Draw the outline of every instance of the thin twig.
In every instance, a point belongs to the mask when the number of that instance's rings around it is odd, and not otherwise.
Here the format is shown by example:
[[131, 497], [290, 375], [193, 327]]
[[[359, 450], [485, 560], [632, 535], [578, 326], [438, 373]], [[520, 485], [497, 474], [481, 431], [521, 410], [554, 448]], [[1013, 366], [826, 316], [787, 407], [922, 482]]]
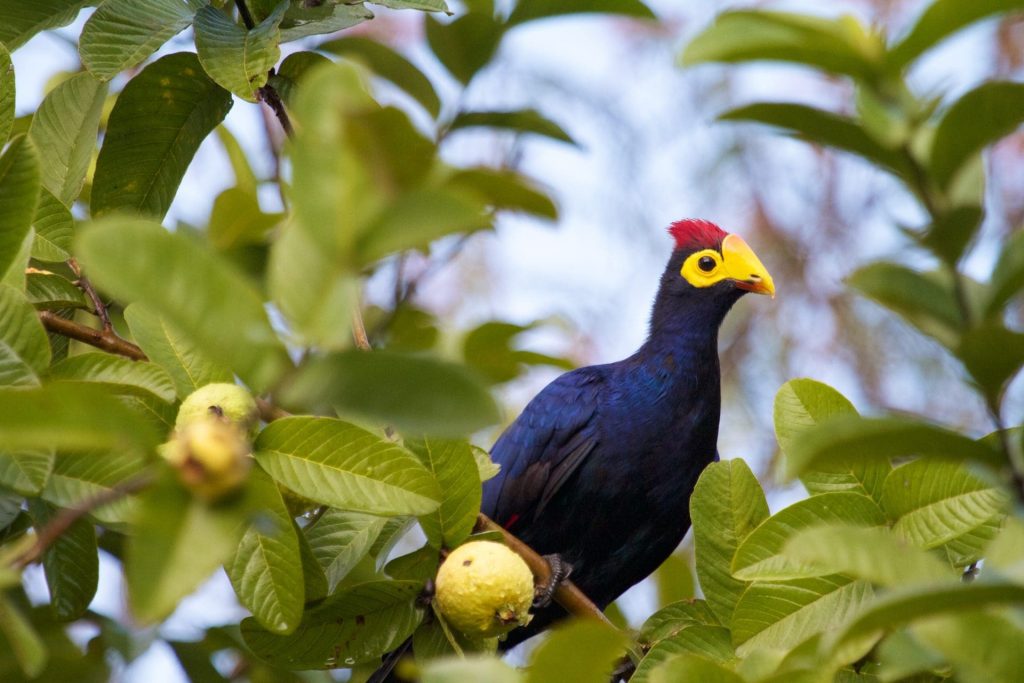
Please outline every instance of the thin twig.
[[357, 301], [357, 305], [353, 308], [352, 317], [352, 332], [355, 344], [361, 350], [368, 351], [372, 348], [368, 338], [362, 315]]
[[[551, 570], [547, 561], [529, 546], [485, 515], [479, 513], [475, 527], [475, 532], [492, 531], [501, 533], [505, 544], [512, 550], [522, 557], [534, 575], [538, 583], [542, 585], [551, 580]], [[568, 612], [575, 616], [601, 621], [615, 628], [601, 610], [577, 587], [570, 581], [566, 580], [561, 582], [554, 594], [553, 599]]]
[[38, 531], [35, 543], [23, 553], [12, 560], [11, 566], [17, 569], [22, 569], [39, 560], [48, 548], [75, 522], [91, 512], [103, 506], [140, 491], [149, 485], [154, 480], [149, 474], [136, 477], [85, 500], [73, 507], [64, 509]]
[[244, 24], [248, 30], [254, 29], [255, 24], [253, 18], [248, 8], [243, 0], [235, 0], [235, 5]]
[[[290, 139], [295, 133], [288, 114], [280, 95], [272, 85], [268, 83], [258, 89], [259, 98], [274, 112], [286, 134]], [[244, 0], [235, 0], [235, 5], [247, 30], [252, 30], [256, 25], [252, 15]], [[273, 77], [276, 71], [272, 68], [269, 72], [268, 77]]]
[[112, 329], [103, 331], [97, 330], [61, 317], [48, 310], [40, 310], [38, 314], [40, 321], [47, 330], [87, 344], [111, 353], [117, 354], [138, 361], [144, 361], [148, 359], [144, 352], [136, 345], [116, 335]]
[[81, 268], [76, 259], [73, 257], [66, 262], [77, 279], [72, 283], [82, 290], [89, 298], [93, 305], [95, 314], [100, 320], [102, 324], [104, 332], [113, 333], [113, 326], [110, 319], [106, 304], [104, 303], [91, 283], [83, 274]]

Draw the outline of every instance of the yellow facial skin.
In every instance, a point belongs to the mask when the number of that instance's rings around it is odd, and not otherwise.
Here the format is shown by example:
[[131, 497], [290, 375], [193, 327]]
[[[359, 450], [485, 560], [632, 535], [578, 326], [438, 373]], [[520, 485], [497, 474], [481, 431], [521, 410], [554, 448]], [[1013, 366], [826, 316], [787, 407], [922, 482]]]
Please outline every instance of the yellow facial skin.
[[732, 281], [739, 288], [759, 294], [766, 294], [774, 298], [775, 290], [772, 278], [753, 251], [742, 238], [734, 234], [728, 234], [723, 241], [720, 252], [713, 249], [706, 249], [695, 253], [688, 257], [681, 268], [681, 275], [692, 285], [699, 288], [710, 287], [724, 280]]

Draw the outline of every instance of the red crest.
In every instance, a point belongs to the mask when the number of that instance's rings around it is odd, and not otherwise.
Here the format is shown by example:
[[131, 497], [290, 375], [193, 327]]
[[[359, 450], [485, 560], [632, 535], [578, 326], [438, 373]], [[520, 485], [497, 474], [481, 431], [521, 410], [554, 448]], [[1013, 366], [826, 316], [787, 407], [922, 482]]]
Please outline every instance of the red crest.
[[676, 249], [688, 249], [717, 248], [728, 234], [712, 222], [700, 219], [684, 219], [671, 224], [668, 230], [674, 239]]

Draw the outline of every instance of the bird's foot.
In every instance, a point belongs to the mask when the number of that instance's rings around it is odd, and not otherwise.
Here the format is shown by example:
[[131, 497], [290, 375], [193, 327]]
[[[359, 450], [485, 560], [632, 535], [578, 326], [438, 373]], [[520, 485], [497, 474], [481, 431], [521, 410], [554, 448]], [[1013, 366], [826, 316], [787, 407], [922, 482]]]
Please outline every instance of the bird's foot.
[[550, 577], [545, 584], [535, 588], [532, 606], [535, 609], [543, 608], [550, 604], [555, 593], [560, 585], [570, 577], [573, 567], [558, 554], [543, 555], [550, 569]]
[[636, 663], [627, 655], [621, 659], [612, 674], [609, 683], [615, 683], [628, 682], [632, 676], [636, 669]]

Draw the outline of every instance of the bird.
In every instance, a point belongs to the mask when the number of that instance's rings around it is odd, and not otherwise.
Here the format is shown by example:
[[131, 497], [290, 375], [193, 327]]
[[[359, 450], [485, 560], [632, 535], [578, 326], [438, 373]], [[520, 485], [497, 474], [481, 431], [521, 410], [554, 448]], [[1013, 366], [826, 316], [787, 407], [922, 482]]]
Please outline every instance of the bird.
[[[571, 572], [572, 581], [602, 610], [623, 593], [652, 573], [678, 547], [690, 525], [689, 500], [702, 469], [719, 458], [717, 447], [721, 406], [720, 367], [717, 347], [719, 326], [734, 304], [747, 292], [775, 296], [774, 281], [755, 253], [739, 235], [727, 233], [709, 220], [688, 219], [673, 222], [668, 229], [674, 243], [653, 304], [646, 341], [630, 356], [617, 362], [581, 367], [560, 375], [540, 391], [500, 436], [489, 451], [500, 472], [484, 484], [481, 511], [550, 561], [556, 581]], [[511, 631], [499, 647], [508, 650], [568, 615], [550, 599], [555, 583], [538, 600], [531, 624]]]

